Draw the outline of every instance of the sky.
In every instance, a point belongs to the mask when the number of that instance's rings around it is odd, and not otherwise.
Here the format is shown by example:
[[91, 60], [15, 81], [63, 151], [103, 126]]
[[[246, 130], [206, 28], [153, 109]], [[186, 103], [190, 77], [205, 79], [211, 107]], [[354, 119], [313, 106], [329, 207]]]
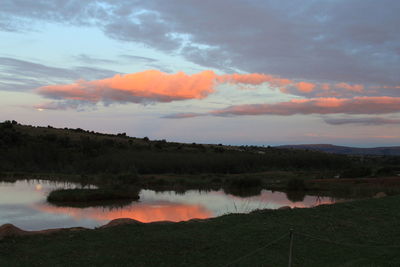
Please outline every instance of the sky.
[[111, 133], [125, 132], [130, 136], [181, 142], [218, 143], [237, 145], [268, 145], [326, 143], [362, 147], [387, 146], [400, 145], [400, 20], [400, 1], [396, 0], [217, 0], [163, 0], [136, 1], [132, 0], [2, 0], [0, 11], [0, 121], [15, 120], [23, 124], [75, 128]]

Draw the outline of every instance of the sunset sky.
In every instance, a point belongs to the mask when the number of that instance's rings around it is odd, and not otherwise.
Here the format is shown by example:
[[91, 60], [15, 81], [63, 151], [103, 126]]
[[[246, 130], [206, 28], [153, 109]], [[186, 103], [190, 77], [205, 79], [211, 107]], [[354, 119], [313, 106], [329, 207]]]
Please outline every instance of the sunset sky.
[[396, 0], [257, 0], [151, 0], [147, 1], [117, 0], [2, 0], [0, 8], [0, 121], [12, 119], [24, 124], [76, 128], [112, 133], [126, 132], [130, 136], [183, 142], [268, 145], [323, 143], [364, 147], [400, 145], [400, 1]]

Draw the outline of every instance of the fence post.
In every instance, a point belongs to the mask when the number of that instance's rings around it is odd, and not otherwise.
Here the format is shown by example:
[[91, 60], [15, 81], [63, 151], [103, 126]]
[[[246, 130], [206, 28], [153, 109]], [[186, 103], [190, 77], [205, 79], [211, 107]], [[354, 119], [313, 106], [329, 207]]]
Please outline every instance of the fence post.
[[290, 228], [290, 235], [289, 233], [290, 239], [289, 253], [289, 257], [288, 266], [291, 267], [292, 267], [292, 262], [293, 246], [293, 228]]

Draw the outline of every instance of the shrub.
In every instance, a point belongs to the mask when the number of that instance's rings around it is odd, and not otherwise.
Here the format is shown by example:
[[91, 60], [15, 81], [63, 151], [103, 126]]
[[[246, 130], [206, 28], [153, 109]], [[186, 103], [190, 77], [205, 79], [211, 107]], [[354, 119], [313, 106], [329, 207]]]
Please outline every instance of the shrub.
[[64, 189], [52, 191], [48, 196], [47, 199], [50, 202], [81, 202], [96, 201], [119, 200], [128, 199], [135, 200], [139, 199], [139, 195], [137, 190], [126, 190], [106, 189]]
[[294, 179], [290, 179], [287, 184], [287, 188], [285, 188], [289, 191], [302, 191], [306, 190], [306, 186], [305, 185], [304, 180], [296, 178], [292, 178]]

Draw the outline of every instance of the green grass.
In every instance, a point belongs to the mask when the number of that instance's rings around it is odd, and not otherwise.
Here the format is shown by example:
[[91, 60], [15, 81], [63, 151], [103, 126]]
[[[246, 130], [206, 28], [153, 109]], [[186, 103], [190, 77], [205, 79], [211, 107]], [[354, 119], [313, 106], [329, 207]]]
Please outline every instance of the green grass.
[[[400, 266], [400, 247], [395, 248], [384, 245], [400, 245], [400, 229], [398, 225], [400, 218], [400, 195], [378, 199], [373, 199], [316, 207], [318, 208], [270, 211], [266, 210], [246, 215], [229, 215], [201, 222], [185, 222], [174, 224], [156, 224], [128, 225], [92, 231], [68, 232], [44, 236], [9, 238], [0, 241], [0, 266], [225, 266], [242, 256], [252, 252], [288, 232], [290, 228], [294, 229], [294, 266]], [[285, 239], [238, 262], [234, 266], [287, 266], [289, 239]], [[304, 233], [330, 241], [328, 242], [313, 239], [297, 234]], [[383, 245], [377, 247], [372, 245]]]

